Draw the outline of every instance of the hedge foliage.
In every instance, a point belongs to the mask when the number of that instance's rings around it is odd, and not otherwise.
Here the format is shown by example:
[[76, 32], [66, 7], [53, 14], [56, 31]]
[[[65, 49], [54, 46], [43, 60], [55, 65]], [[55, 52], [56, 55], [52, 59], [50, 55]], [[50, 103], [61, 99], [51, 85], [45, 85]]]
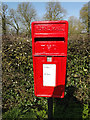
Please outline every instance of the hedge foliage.
[[[27, 38], [18, 37], [10, 36], [3, 36], [2, 47], [2, 69], [3, 75], [2, 73], [3, 85], [3, 112], [3, 118], [13, 118], [11, 119], [16, 118], [16, 119], [20, 117], [21, 118], [29, 117], [33, 118], [47, 118], [47, 110], [48, 108], [47, 103], [47, 99], [45, 98], [38, 98], [34, 96], [34, 88], [33, 83], [34, 85], [33, 74], [33, 67], [31, 51], [32, 51], [31, 39]], [[75, 91], [73, 94], [84, 106], [85, 108], [83, 112], [82, 117], [84, 118], [88, 118], [88, 101], [89, 99], [88, 94], [89, 96], [88, 90], [89, 86], [88, 82], [89, 78], [89, 51], [88, 39], [86, 36], [84, 40], [82, 35], [81, 38], [78, 40], [69, 40], [68, 47], [67, 74], [67, 80], [66, 87], [73, 86], [75, 87]], [[87, 110], [86, 112], [85, 110], [86, 108]]]
[[75, 87], [76, 87], [75, 95], [76, 97], [77, 98], [84, 103], [88, 103], [89, 99], [89, 90], [88, 92], [89, 84], [89, 77], [90, 79], [89, 74], [90, 76], [89, 71], [89, 48], [90, 50], [89, 45], [89, 41], [88, 36], [85, 36], [85, 38], [82, 34], [79, 38], [80, 39], [73, 40], [75, 41], [71, 40], [69, 41], [68, 48], [68, 60], [67, 64], [68, 62], [67, 73], [67, 86], [71, 86], [71, 85]]

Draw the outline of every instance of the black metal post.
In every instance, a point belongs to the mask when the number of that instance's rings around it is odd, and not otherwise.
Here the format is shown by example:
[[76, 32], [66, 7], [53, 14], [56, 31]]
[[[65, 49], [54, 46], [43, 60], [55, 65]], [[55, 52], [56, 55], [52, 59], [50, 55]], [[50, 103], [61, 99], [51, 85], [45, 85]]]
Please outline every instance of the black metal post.
[[51, 97], [49, 98], [48, 99], [48, 119], [54, 118], [53, 117], [53, 98]]

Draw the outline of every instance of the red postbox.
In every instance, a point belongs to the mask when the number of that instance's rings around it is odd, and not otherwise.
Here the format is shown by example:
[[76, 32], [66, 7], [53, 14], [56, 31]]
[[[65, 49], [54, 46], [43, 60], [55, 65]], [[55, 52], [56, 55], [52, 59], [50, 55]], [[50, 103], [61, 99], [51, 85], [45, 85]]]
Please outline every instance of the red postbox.
[[36, 96], [41, 97], [56, 97], [63, 98], [64, 96], [65, 87], [66, 69], [67, 51], [68, 30], [68, 22], [63, 20], [61, 21], [38, 21], [32, 22], [32, 50], [33, 62], [34, 80], [34, 91]]

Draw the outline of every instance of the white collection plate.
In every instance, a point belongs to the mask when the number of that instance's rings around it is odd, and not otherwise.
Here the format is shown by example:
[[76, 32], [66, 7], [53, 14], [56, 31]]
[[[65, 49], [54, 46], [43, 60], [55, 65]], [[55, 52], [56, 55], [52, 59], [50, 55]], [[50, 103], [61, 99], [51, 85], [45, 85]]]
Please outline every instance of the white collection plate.
[[55, 86], [56, 84], [56, 64], [43, 64], [43, 86]]

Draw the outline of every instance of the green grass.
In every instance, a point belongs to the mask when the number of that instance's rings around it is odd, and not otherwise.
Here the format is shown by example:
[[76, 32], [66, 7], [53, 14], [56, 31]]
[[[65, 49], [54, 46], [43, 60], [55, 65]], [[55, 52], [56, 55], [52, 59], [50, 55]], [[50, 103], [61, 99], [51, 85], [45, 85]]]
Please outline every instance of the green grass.
[[68, 98], [68, 100], [65, 100], [67, 98], [62, 99], [64, 100], [57, 99], [55, 99], [54, 115], [54, 118], [64, 118], [62, 119], [67, 118], [76, 118], [81, 119], [82, 117], [83, 105], [82, 104], [77, 102], [78, 101], [72, 100], [75, 98], [71, 97], [73, 98]]
[[[86, 107], [75, 98], [77, 97], [71, 96], [66, 95], [63, 99], [57, 98], [53, 98], [53, 109], [54, 107], [53, 114], [53, 118], [56, 119], [76, 119], [74, 120], [80, 119], [80, 120], [82, 119], [89, 120], [88, 109], [88, 104]], [[18, 119], [16, 120], [21, 119], [31, 119], [29, 120], [36, 119], [41, 119], [41, 120], [45, 118], [47, 119], [48, 117], [48, 107], [47, 98], [38, 98], [42, 100], [37, 107], [33, 108], [35, 107], [32, 108], [28, 106], [28, 109], [24, 108], [22, 110], [22, 106], [18, 106], [13, 108], [13, 109], [6, 111], [8, 112], [3, 113], [3, 119], [5, 119], [5, 118], [9, 120]], [[46, 105], [43, 104], [43, 105], [42, 104], [42, 101], [45, 101], [46, 103]], [[42, 106], [44, 107], [42, 109], [41, 107]], [[40, 103], [42, 105], [40, 106]], [[34, 104], [35, 106], [35, 103]]]

